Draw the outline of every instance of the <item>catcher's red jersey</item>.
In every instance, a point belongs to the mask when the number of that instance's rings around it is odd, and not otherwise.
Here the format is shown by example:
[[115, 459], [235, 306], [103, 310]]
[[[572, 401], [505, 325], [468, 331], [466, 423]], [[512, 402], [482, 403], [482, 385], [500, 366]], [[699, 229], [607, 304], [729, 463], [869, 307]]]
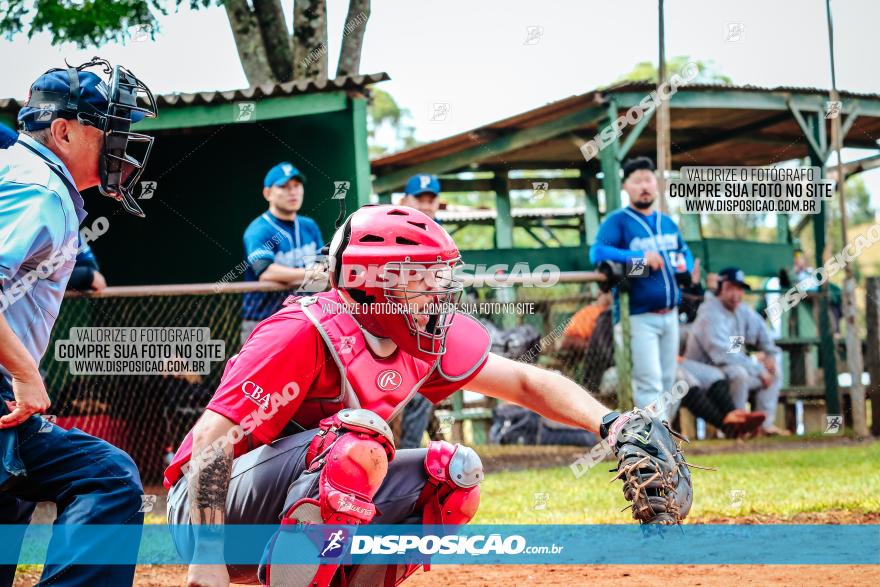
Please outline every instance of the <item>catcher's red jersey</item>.
[[[365, 336], [351, 315], [341, 311], [341, 300], [334, 290], [301, 299], [260, 323], [240, 351], [227, 362], [220, 384], [207, 408], [247, 428], [243, 422], [260, 410], [269, 413], [267, 398], [284, 390], [296, 389], [296, 395], [253, 428], [252, 434], [235, 446], [235, 457], [276, 440], [291, 420], [305, 429], [316, 428], [319, 420], [346, 407], [359, 407], [371, 410], [387, 420], [396, 415], [416, 390], [435, 404], [461, 388], [477, 374], [485, 363], [490, 345], [488, 333], [478, 322], [466, 315], [456, 314], [446, 340], [448, 352], [433, 363], [422, 361], [399, 350], [384, 358], [370, 351]], [[191, 458], [192, 439], [189, 433], [165, 473], [164, 485], [169, 488], [180, 478], [182, 466]]]

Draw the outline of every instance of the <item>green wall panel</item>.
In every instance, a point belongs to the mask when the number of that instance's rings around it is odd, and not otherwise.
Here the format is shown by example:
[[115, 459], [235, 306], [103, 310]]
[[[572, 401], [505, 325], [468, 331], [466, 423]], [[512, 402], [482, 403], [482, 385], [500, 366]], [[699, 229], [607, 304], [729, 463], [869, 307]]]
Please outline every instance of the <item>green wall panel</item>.
[[[370, 190], [358, 184], [369, 180], [369, 174], [357, 169], [357, 146], [351, 109], [332, 113], [258, 122], [157, 132], [153, 152], [143, 179], [158, 181], [155, 198], [141, 201], [148, 218], [140, 219], [125, 214], [116, 203], [92, 190], [86, 194], [87, 226], [98, 216], [106, 216], [110, 222], [109, 230], [91, 245], [103, 270], [112, 285], [130, 285], [213, 282], [221, 278], [244, 260], [242, 234], [247, 225], [268, 207], [261, 193], [263, 176], [273, 164], [286, 160], [301, 168], [307, 179], [303, 214], [314, 218], [320, 226], [325, 239], [329, 241], [338, 211], [338, 201], [332, 199], [335, 181], [351, 181], [347, 199], [348, 211], [357, 208], [357, 193]], [[368, 163], [360, 157], [362, 167]]]

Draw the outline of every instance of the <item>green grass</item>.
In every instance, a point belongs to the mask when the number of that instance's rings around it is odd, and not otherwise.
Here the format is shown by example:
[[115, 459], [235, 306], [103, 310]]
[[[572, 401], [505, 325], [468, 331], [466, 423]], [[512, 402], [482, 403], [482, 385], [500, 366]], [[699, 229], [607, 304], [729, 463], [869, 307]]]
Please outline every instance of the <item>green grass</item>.
[[[880, 461], [880, 442], [856, 446], [727, 454], [698, 455], [689, 460], [699, 465], [717, 467], [718, 471], [693, 470], [694, 502], [690, 518], [734, 517], [763, 514], [787, 518], [799, 513], [844, 510], [866, 512], [880, 512], [880, 475], [876, 464]], [[480, 507], [474, 523], [517, 523], [540, 524], [567, 523], [631, 523], [630, 512], [619, 512], [627, 504], [622, 495], [620, 480], [610, 485], [612, 462], [605, 461], [577, 479], [568, 467], [488, 474], [483, 484]], [[547, 508], [535, 510], [536, 493], [547, 493]], [[741, 492], [741, 504], [734, 503], [731, 492]]]
[[[696, 455], [690, 460], [699, 465], [717, 467], [718, 471], [693, 470], [695, 497], [689, 520], [766, 514], [786, 518], [802, 513], [842, 510], [864, 512], [880, 512], [880, 475], [876, 464], [880, 461], [880, 442], [852, 446], [810, 449], [768, 450], [762, 452]], [[623, 499], [620, 480], [610, 484], [612, 461], [605, 461], [576, 480], [569, 467], [490, 473], [483, 482], [480, 506], [473, 523], [482, 524], [518, 523], [525, 524], [632, 523], [629, 512], [619, 511], [628, 503]], [[547, 493], [546, 509], [534, 510], [536, 493]], [[32, 572], [35, 579], [42, 565], [18, 565], [19, 572]], [[145, 522], [149, 524], [165, 524], [164, 516], [148, 513]], [[731, 491], [742, 491], [741, 505], [733, 505]], [[489, 452], [503, 453], [507, 447], [487, 447]], [[782, 439], [777, 442], [782, 446], [792, 439]]]

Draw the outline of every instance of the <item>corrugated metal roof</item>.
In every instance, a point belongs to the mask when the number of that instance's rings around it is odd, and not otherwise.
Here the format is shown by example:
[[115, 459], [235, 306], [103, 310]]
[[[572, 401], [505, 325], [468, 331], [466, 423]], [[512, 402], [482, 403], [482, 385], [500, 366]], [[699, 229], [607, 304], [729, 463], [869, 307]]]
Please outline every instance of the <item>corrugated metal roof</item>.
[[[828, 96], [831, 90], [827, 88], [821, 88], [801, 86], [782, 86], [770, 87], [750, 85], [743, 85], [712, 83], [704, 83], [702, 84], [687, 84], [681, 87], [690, 91], [710, 91], [714, 90], [745, 91], [763, 93], [786, 93]], [[628, 81], [607, 87], [597, 91], [601, 93], [615, 93], [633, 91], [652, 91], [657, 84], [649, 80], [641, 80], [639, 81]], [[870, 99], [880, 99], [880, 94], [873, 93], [861, 93], [845, 91], [839, 91], [839, 96], [844, 97]]]
[[[228, 91], [208, 91], [193, 93], [175, 93], [156, 96], [158, 108], [231, 103], [246, 100], [344, 90], [359, 90], [371, 84], [382, 82], [391, 79], [386, 72], [341, 77], [331, 80], [307, 79], [275, 84], [265, 84], [243, 89]], [[14, 98], [0, 99], [0, 111], [16, 111], [22, 107], [24, 102]]]
[[[673, 159], [682, 156], [676, 154], [675, 147], [685, 147], [688, 162], [695, 165], [724, 164], [761, 164], [774, 161], [783, 156], [790, 158], [806, 156], [806, 144], [794, 119], [772, 123], [768, 121], [766, 128], [705, 146], [692, 146], [682, 131], [699, 132], [708, 137], [735, 130], [746, 124], [755, 123], [759, 126], [768, 116], [768, 111], [757, 109], [731, 110], [726, 114], [717, 109], [677, 108], [673, 101], [672, 133], [674, 141], [683, 137], [683, 141], [673, 147]], [[613, 94], [627, 92], [650, 93], [657, 85], [648, 80], [627, 82], [568, 97], [473, 129], [406, 150], [378, 157], [371, 162], [373, 173], [379, 177], [407, 168], [415, 168], [437, 159], [487, 143], [499, 136], [537, 126], [587, 108], [605, 103]], [[583, 164], [583, 158], [574, 144], [581, 144], [599, 130], [597, 124], [588, 124], [578, 131], [495, 156], [476, 157], [473, 163], [511, 167], [520, 162], [536, 164], [546, 163], [548, 168]], [[692, 92], [740, 91], [750, 93], [828, 96], [828, 89], [790, 86], [769, 87], [723, 84], [687, 84], [680, 88]], [[872, 148], [877, 146], [871, 137], [880, 136], [880, 118], [860, 114], [847, 138], [848, 146]], [[880, 100], [880, 95], [840, 91], [841, 99]], [[631, 155], [641, 154], [642, 148], [653, 140], [653, 132], [645, 132], [631, 151]], [[749, 142], [750, 137], [766, 141], [768, 138], [782, 145], [759, 145], [757, 140]], [[652, 120], [648, 128], [655, 128]], [[757, 135], [767, 132], [769, 137]]]

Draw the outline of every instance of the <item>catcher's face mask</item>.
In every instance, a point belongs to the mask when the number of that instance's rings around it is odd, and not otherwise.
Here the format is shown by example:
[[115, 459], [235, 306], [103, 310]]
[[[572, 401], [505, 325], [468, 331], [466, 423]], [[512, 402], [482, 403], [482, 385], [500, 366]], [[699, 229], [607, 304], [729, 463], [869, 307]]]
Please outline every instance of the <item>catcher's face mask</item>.
[[[65, 70], [53, 69], [46, 73], [66, 71], [69, 87], [67, 96], [56, 92], [39, 91], [33, 92], [28, 101], [28, 107], [38, 103], [42, 109], [46, 109], [47, 99], [53, 116], [76, 120], [83, 124], [95, 127], [104, 133], [103, 148], [99, 164], [100, 192], [121, 202], [126, 211], [140, 217], [146, 216], [131, 193], [144, 169], [155, 138], [131, 130], [131, 124], [145, 118], [153, 118], [158, 115], [154, 95], [133, 73], [121, 66], [112, 66], [105, 60], [96, 57], [91, 61]], [[109, 74], [109, 83], [102, 82], [85, 90], [81, 86], [81, 70], [100, 66], [104, 74]], [[143, 98], [142, 103], [138, 103], [139, 96]], [[96, 100], [95, 90], [100, 95]]]

